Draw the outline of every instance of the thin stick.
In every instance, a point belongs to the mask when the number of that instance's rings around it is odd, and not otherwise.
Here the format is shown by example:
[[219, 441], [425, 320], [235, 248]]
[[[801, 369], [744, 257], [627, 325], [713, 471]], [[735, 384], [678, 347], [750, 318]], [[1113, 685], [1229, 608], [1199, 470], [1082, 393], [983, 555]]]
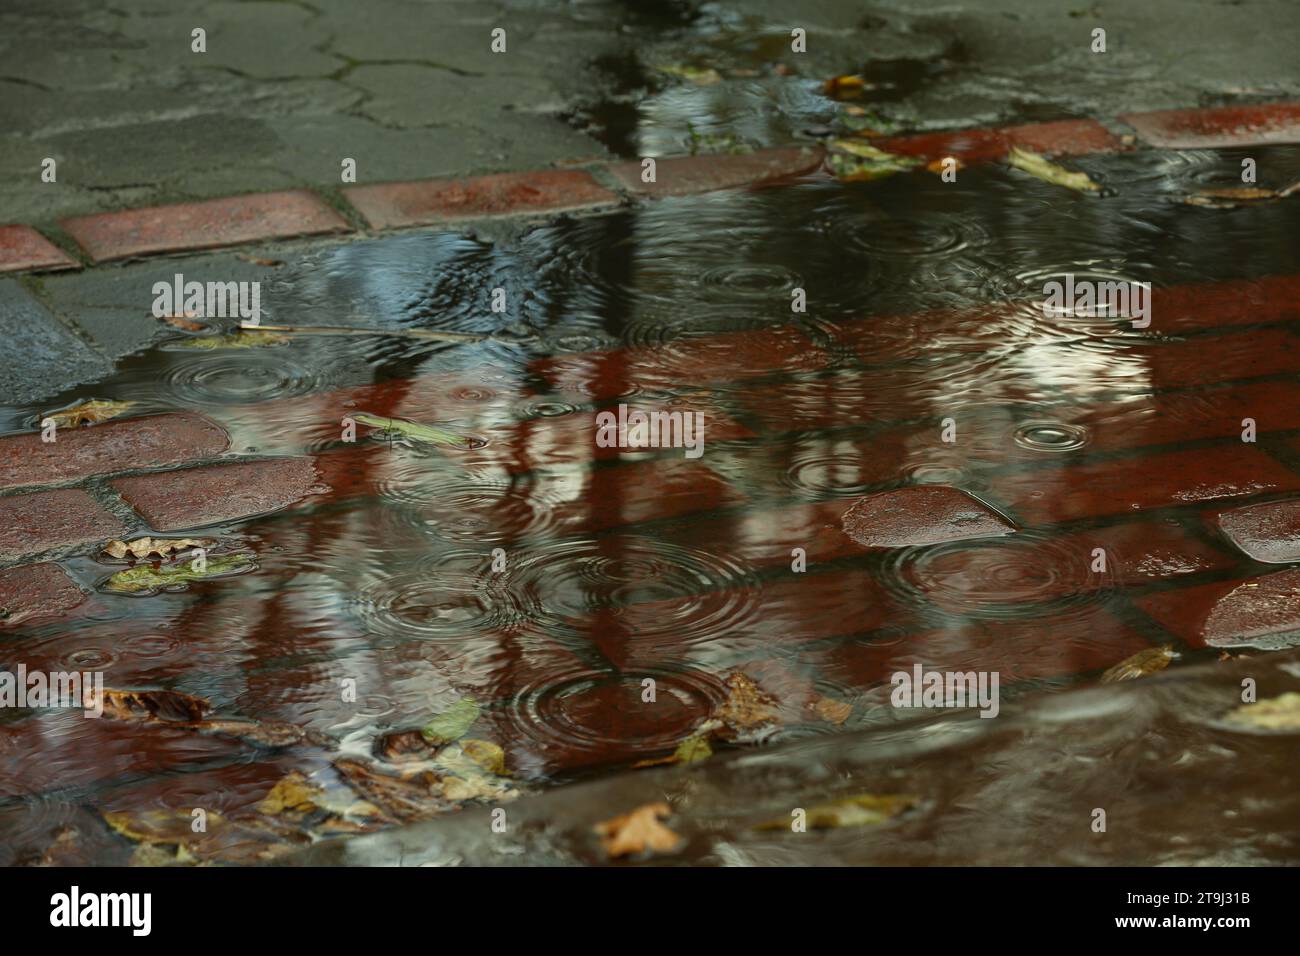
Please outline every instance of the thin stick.
[[265, 331], [306, 334], [339, 335], [379, 335], [454, 342], [476, 342], [483, 341], [485, 336], [466, 333], [446, 332], [422, 329], [368, 329], [344, 327], [292, 326], [247, 323], [242, 321], [239, 328], [251, 331]]

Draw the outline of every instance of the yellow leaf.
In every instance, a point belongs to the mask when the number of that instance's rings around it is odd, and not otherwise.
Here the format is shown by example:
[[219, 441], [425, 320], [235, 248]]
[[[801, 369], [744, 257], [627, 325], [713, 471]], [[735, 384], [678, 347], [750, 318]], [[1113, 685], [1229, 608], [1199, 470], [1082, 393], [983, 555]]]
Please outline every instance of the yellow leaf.
[[1085, 173], [1070, 171], [1050, 161], [1038, 154], [1013, 146], [1007, 158], [1008, 163], [1014, 167], [1052, 184], [1060, 185], [1078, 191], [1100, 191], [1101, 187], [1092, 181]]
[[490, 773], [501, 775], [505, 774], [505, 756], [501, 747], [489, 741], [471, 738], [460, 741], [460, 746], [465, 755], [477, 765]]
[[[918, 803], [918, 798], [910, 795], [884, 795], [862, 794], [815, 806], [806, 811], [807, 826], [814, 829], [837, 828], [880, 824]], [[766, 830], [789, 830], [791, 826], [791, 817], [773, 819], [757, 825], [753, 829]]]
[[131, 541], [113, 540], [105, 546], [104, 551], [112, 557], [119, 559], [124, 558], [128, 553], [135, 558], [142, 558], [152, 554], [163, 557], [171, 553], [178, 552], [194, 547], [207, 548], [216, 543], [213, 539], [171, 539], [144, 537]]
[[681, 837], [658, 820], [671, 814], [670, 806], [662, 801], [643, 805], [623, 815], [596, 824], [593, 829], [602, 839], [602, 846], [611, 858], [643, 853], [648, 851], [667, 853], [677, 849], [682, 841]]
[[79, 426], [96, 424], [116, 417], [135, 406], [136, 403], [127, 401], [89, 400], [64, 410], [48, 413], [41, 420], [53, 420], [58, 428], [74, 428]]
[[754, 681], [742, 672], [736, 672], [727, 677], [728, 697], [715, 711], [713, 717], [732, 730], [747, 730], [779, 721], [775, 700], [763, 692]]
[[1166, 668], [1170, 662], [1179, 656], [1169, 644], [1160, 647], [1145, 649], [1114, 665], [1102, 674], [1100, 682], [1114, 682], [1132, 679], [1150, 675]]
[[1287, 692], [1275, 698], [1263, 699], [1253, 703], [1240, 706], [1226, 715], [1226, 720], [1259, 729], [1285, 731], [1300, 731], [1300, 693]]
[[258, 811], [270, 817], [287, 812], [294, 813], [309, 813], [317, 807], [316, 801], [323, 793], [323, 789], [310, 783], [300, 771], [291, 771], [275, 785], [267, 795], [258, 805]]

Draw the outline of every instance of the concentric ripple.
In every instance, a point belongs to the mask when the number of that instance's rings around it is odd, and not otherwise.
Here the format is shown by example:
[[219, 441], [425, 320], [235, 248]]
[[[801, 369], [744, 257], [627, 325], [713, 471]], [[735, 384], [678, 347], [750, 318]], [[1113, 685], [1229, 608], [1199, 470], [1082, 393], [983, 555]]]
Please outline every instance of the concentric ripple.
[[412, 569], [385, 575], [361, 585], [347, 604], [369, 632], [398, 641], [411, 640], [463, 639], [471, 632], [504, 632], [516, 627], [530, 615], [503, 584], [501, 576], [492, 574], [489, 556], [482, 552], [461, 551], [445, 555]]
[[537, 622], [561, 632], [589, 636], [590, 615], [600, 610], [603, 624], [622, 628], [629, 639], [671, 637], [681, 645], [706, 643], [730, 631], [744, 627], [756, 611], [758, 595], [750, 569], [723, 554], [679, 546], [643, 536], [622, 536], [614, 538], [555, 542], [522, 552], [504, 577], [517, 603], [529, 609]]
[[1044, 287], [1049, 283], [1059, 283], [1063, 291], [1071, 277], [1076, 291], [1084, 283], [1092, 283], [1094, 288], [1104, 284], [1121, 284], [1128, 288], [1141, 281], [1142, 267], [1093, 260], [1085, 262], [1038, 267], [1011, 274], [990, 272], [986, 279], [989, 300], [1005, 300], [1011, 304], [1017, 315], [1058, 332], [1089, 335], [1108, 334], [1132, 327], [1130, 323], [1137, 317], [1136, 302], [1130, 301], [1126, 308], [1098, 302], [1090, 307], [1077, 305], [1073, 302], [1052, 303]]
[[863, 214], [860, 210], [846, 210], [827, 221], [829, 234], [846, 249], [866, 254], [872, 257], [913, 261], [918, 258], [936, 258], [950, 256], [987, 244], [989, 234], [980, 223], [972, 218], [934, 212], [912, 215]]
[[1088, 443], [1088, 431], [1081, 426], [1053, 421], [1029, 421], [1017, 427], [1012, 438], [1018, 446], [1031, 450], [1053, 452], [1062, 452], [1078, 450]]
[[[510, 702], [508, 719], [522, 735], [539, 743], [545, 749], [557, 749], [566, 755], [566, 763], [573, 763], [569, 756], [574, 750], [604, 762], [630, 761], [675, 748], [727, 696], [719, 679], [695, 670], [677, 671], [646, 670], [616, 675], [577, 669], [570, 672], [545, 675], [522, 689]], [[655, 704], [647, 707], [642, 698], [647, 677], [655, 682]]]
[[447, 540], [478, 544], [492, 544], [545, 535], [557, 526], [556, 510], [562, 499], [558, 481], [555, 488], [547, 490], [545, 480], [535, 477], [494, 473], [432, 473], [414, 466], [388, 468], [378, 483], [380, 497], [400, 506], [389, 511], [395, 521], [406, 526]]
[[1034, 617], [1050, 611], [1054, 614], [1101, 599], [1112, 584], [1112, 568], [1094, 572], [1092, 551], [1076, 542], [1071, 543], [1034, 532], [1021, 532], [1004, 538], [956, 542], [923, 549], [907, 549], [897, 552], [884, 576], [886, 586], [912, 604], [929, 604], [952, 614], [980, 618], [1003, 619]]
[[324, 386], [327, 378], [319, 372], [308, 369], [282, 347], [266, 352], [242, 349], [238, 355], [214, 353], [174, 361], [165, 371], [164, 379], [174, 401], [186, 405], [239, 405], [306, 394]]

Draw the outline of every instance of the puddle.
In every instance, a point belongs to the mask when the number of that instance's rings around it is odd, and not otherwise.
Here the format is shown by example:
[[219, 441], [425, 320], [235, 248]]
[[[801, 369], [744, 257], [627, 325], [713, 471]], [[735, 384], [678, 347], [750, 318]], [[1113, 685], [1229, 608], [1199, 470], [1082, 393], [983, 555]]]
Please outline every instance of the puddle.
[[[763, 745], [829, 747], [796, 766], [847, 761], [834, 742], [875, 725], [928, 768], [912, 782], [931, 787], [927, 814], [950, 806], [922, 715], [900, 715], [889, 706], [889, 674], [910, 666], [1000, 672], [1008, 701], [1046, 700], [1094, 682], [1101, 671], [1154, 642], [1180, 641], [1180, 667], [1213, 664], [1217, 651], [1195, 643], [1206, 627], [1217, 645], [1252, 614], [1252, 560], [1199, 527], [1223, 504], [1295, 494], [1295, 312], [1270, 306], [1270, 277], [1300, 273], [1296, 202], [1219, 215], [1168, 201], [1173, 181], [1214, 182], [1231, 156], [1098, 156], [1079, 163], [1118, 191], [1113, 198], [1080, 197], [997, 166], [963, 170], [958, 185], [921, 173], [851, 186], [817, 179], [794, 187], [680, 198], [486, 238], [424, 233], [316, 246], [277, 269], [262, 293], [269, 322], [374, 329], [363, 336], [302, 336], [263, 349], [180, 351], [166, 343], [125, 360], [111, 378], [39, 405], [0, 409], [9, 428], [82, 397], [135, 400], [139, 413], [198, 409], [230, 432], [232, 454], [313, 455], [329, 492], [295, 508], [204, 532], [242, 538], [258, 570], [140, 599], [101, 595], [78, 617], [4, 630], [5, 665], [102, 670], [108, 687], [174, 689], [209, 698], [218, 717], [279, 722], [312, 731], [312, 741], [280, 748], [149, 724], [85, 721], [57, 711], [7, 712], [0, 724], [0, 827], [4, 862], [37, 860], [67, 828], [85, 834], [84, 853], [96, 862], [121, 862], [130, 845], [91, 838], [99, 814], [209, 805], [233, 820], [253, 819], [269, 790], [295, 769], [341, 793], [340, 754], [368, 762], [387, 733], [416, 730], [466, 696], [482, 708], [471, 736], [502, 747], [512, 786], [537, 794], [574, 782], [620, 789], [638, 762], [666, 757], [725, 701], [729, 674], [749, 673], [782, 714]], [[857, 498], [917, 486], [959, 488], [975, 501], [952, 522], [988, 522], [987, 537], [863, 547], [841, 531], [843, 514]], [[594, 416], [623, 404], [706, 415], [704, 451], [597, 447]], [[1117, 316], [1043, 311], [1042, 283], [1063, 276], [1150, 282], [1158, 292], [1148, 331], [1129, 329]], [[450, 448], [340, 435], [348, 411], [400, 418], [483, 438], [481, 447]], [[1051, 771], [1024, 759], [983, 783], [975, 798], [1013, 806]], [[1153, 726], [1141, 708], [1108, 711], [1108, 739], [1140, 740]], [[785, 849], [738, 839], [707, 858], [777, 862]], [[1282, 800], [1266, 772], [1271, 756], [1236, 752], [1263, 802]], [[1274, 581], [1262, 591], [1268, 626], [1291, 635], [1288, 596]], [[997, 754], [994, 744], [958, 733], [941, 744], [966, 765]], [[938, 859], [902, 830], [879, 859], [900, 862]], [[1300, 148], [1257, 149], [1261, 167], [1300, 175]], [[382, 334], [414, 328], [476, 334], [481, 341], [437, 342]], [[257, 838], [266, 843], [324, 835], [305, 817]], [[108, 569], [84, 554], [62, 564], [87, 589]], [[1210, 585], [1195, 601], [1141, 612], [1136, 602]], [[825, 841], [810, 862], [856, 859], [848, 842]], [[914, 83], [931, 68], [902, 62], [880, 83]], [[1128, 758], [1079, 738], [1079, 753], [1113, 767]], [[823, 697], [850, 708], [838, 724], [815, 709]], [[1263, 324], [1273, 339], [1232, 339], [1233, 328]], [[1201, 860], [1232, 855], [1228, 843], [1203, 839]], [[1244, 445], [1240, 420], [1259, 418], [1261, 441]], [[933, 533], [923, 515], [895, 523], [909, 534]], [[1179, 727], [1191, 702], [1161, 699]], [[1145, 522], [1173, 517], [1154, 547]], [[806, 291], [807, 312], [792, 311], [793, 290]], [[749, 745], [715, 742], [726, 760]], [[989, 862], [1013, 857], [984, 840]], [[1276, 860], [1258, 839], [1247, 855]]]

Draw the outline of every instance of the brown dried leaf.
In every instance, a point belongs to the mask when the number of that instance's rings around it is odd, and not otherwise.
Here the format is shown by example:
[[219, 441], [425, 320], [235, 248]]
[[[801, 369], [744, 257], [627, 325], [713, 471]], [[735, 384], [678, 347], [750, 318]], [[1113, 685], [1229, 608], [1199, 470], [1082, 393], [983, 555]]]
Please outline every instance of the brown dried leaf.
[[241, 738], [268, 747], [283, 747], [308, 742], [314, 742], [315, 735], [300, 726], [285, 723], [224, 719], [210, 719], [184, 724], [189, 728], [197, 731]]
[[843, 724], [852, 713], [852, 705], [846, 702], [835, 700], [829, 697], [821, 696], [808, 705], [821, 720], [837, 725]]
[[[131, 720], [147, 720], [156, 719], [181, 723], [202, 721], [205, 713], [211, 709], [211, 703], [205, 699], [175, 691], [163, 690], [131, 691], [104, 688], [102, 692], [103, 700], [103, 716], [114, 719]], [[91, 688], [86, 688], [83, 696], [87, 709], [93, 706], [95, 691]]]
[[420, 729], [387, 733], [377, 741], [376, 753], [386, 760], [396, 763], [426, 760], [430, 760], [437, 754], [438, 746], [427, 739]]
[[157, 316], [163, 321], [179, 329], [186, 331], [207, 331], [209, 327], [206, 323], [195, 320], [201, 317], [197, 313], [189, 311], [179, 314]]
[[110, 541], [104, 548], [105, 553], [116, 559], [122, 559], [128, 554], [137, 559], [154, 554], [163, 557], [192, 548], [208, 548], [216, 543], [214, 539], [173, 539], [142, 537], [129, 542], [118, 540]]
[[647, 852], [669, 853], [677, 849], [682, 842], [682, 838], [660, 822], [658, 818], [670, 816], [671, 809], [665, 801], [641, 805], [628, 813], [596, 824], [593, 829], [602, 839], [602, 845], [609, 857], [614, 858]]
[[238, 254], [237, 257], [241, 260], [252, 264], [267, 267], [278, 267], [283, 265], [284, 261], [271, 258], [267, 258], [244, 254]]
[[720, 721], [725, 727], [733, 731], [746, 731], [779, 721], [775, 700], [763, 692], [753, 680], [743, 672], [736, 671], [727, 678], [728, 697], [713, 713], [713, 719]]
[[400, 776], [394, 776], [381, 773], [371, 765], [351, 758], [342, 758], [334, 761], [333, 765], [347, 783], [393, 822], [406, 822], [427, 819], [446, 811], [450, 807], [441, 801], [442, 776], [427, 770]]
[[42, 421], [51, 420], [60, 428], [74, 428], [83, 425], [92, 425], [115, 418], [135, 406], [136, 402], [103, 400], [88, 400], [72, 407], [43, 415]]
[[854, 98], [858, 97], [866, 90], [872, 88], [861, 75], [842, 75], [827, 80], [823, 86], [823, 91], [826, 96], [838, 99]]
[[1171, 661], [1179, 656], [1169, 644], [1160, 647], [1144, 649], [1106, 670], [1100, 678], [1101, 682], [1115, 682], [1147, 676], [1165, 669]]

